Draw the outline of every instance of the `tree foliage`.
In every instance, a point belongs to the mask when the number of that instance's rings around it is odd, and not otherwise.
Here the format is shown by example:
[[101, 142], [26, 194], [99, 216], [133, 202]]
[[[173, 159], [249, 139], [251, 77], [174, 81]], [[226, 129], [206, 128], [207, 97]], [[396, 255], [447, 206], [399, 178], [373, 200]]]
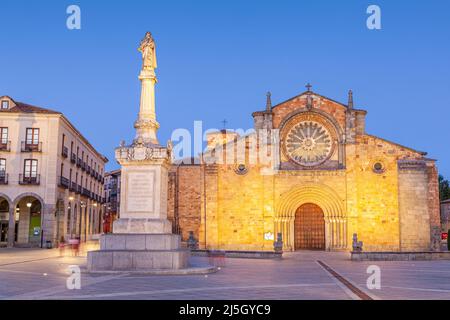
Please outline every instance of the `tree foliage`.
[[441, 201], [445, 200], [450, 199], [450, 182], [447, 180], [441, 175], [439, 175], [439, 187], [440, 199]]

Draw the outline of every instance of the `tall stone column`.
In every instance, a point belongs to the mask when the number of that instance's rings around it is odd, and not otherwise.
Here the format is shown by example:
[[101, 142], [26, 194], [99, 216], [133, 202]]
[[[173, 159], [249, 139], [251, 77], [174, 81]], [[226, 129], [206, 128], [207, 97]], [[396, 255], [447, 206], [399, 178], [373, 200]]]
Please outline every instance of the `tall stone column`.
[[88, 252], [88, 271], [148, 271], [158, 269], [185, 269], [188, 265], [189, 251], [180, 248], [180, 236], [172, 233], [172, 226], [167, 217], [168, 172], [171, 162], [171, 143], [166, 147], [159, 145], [156, 135], [159, 125], [156, 120], [155, 107], [155, 89], [156, 77], [155, 73], [156, 63], [155, 44], [151, 34], [147, 33], [139, 48], [142, 54], [143, 65], [139, 78], [141, 82], [141, 97], [138, 118], [134, 125], [137, 132], [132, 144], [127, 146], [123, 143], [115, 151], [116, 159], [121, 166], [121, 186], [120, 219], [113, 222], [113, 234], [102, 235], [100, 242], [100, 250]]
[[157, 83], [157, 79], [154, 70], [149, 70], [143, 69], [139, 76], [141, 83], [141, 89], [140, 108], [138, 118], [134, 124], [136, 131], [135, 142], [142, 140], [143, 144], [151, 144], [158, 145], [156, 133], [159, 127], [157, 120], [156, 122], [155, 103], [155, 84]]
[[14, 246], [15, 230], [15, 209], [13, 205], [11, 204], [9, 204], [9, 214], [8, 233], [8, 239], [7, 246], [10, 248]]

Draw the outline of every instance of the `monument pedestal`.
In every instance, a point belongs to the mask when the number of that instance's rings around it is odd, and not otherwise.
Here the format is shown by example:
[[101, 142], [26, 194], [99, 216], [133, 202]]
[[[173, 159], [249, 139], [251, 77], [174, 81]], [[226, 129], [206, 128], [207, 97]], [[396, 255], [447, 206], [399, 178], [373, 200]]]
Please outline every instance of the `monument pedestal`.
[[180, 236], [173, 234], [106, 234], [101, 236], [100, 241], [100, 250], [89, 252], [88, 257], [88, 271], [145, 271], [169, 269], [173, 270], [184, 269], [188, 268], [188, 262], [190, 254], [189, 250], [180, 248]]
[[100, 239], [100, 250], [88, 252], [88, 271], [92, 272], [111, 271], [142, 271], [187, 269], [189, 260], [190, 251], [186, 249], [181, 249], [181, 240], [179, 235], [172, 234], [172, 227], [170, 222], [167, 218], [167, 208], [168, 168], [170, 161], [170, 149], [157, 145], [146, 145], [141, 141], [136, 141], [130, 146], [122, 146], [116, 150], [116, 158], [122, 166], [121, 179], [121, 218], [113, 222], [113, 233], [102, 235]]

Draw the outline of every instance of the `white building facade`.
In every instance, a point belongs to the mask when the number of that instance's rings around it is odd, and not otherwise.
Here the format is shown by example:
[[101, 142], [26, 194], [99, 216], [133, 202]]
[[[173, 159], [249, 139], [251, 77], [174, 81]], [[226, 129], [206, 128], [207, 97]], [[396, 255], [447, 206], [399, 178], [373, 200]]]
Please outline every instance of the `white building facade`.
[[104, 183], [104, 166], [108, 160], [93, 147], [62, 113], [18, 102], [7, 96], [1, 96], [0, 101], [0, 245], [17, 246], [33, 246], [54, 245], [72, 238], [80, 238], [83, 242], [101, 232], [104, 207], [103, 187]]

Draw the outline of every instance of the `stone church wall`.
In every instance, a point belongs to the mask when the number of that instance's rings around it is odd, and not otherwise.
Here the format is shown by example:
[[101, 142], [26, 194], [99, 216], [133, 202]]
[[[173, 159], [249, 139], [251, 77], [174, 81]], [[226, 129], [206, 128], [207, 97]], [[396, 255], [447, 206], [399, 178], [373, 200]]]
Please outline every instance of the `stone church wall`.
[[202, 183], [201, 176], [201, 169], [200, 165], [182, 165], [180, 166], [173, 166], [169, 173], [169, 182], [168, 217], [173, 226], [174, 232], [182, 234], [182, 241], [186, 241], [189, 236], [189, 232], [192, 231], [198, 240], [200, 224]]
[[427, 189], [428, 183], [428, 179], [425, 165], [420, 163], [402, 162], [399, 165], [399, 194], [400, 216], [400, 245], [402, 251], [415, 251], [417, 250], [428, 251], [430, 247], [430, 221], [428, 203], [428, 194]]
[[[185, 242], [191, 230], [200, 243], [200, 248], [236, 250], [273, 250], [273, 239], [277, 232], [282, 232], [285, 250], [293, 250], [295, 210], [305, 203], [314, 203], [323, 209], [326, 229], [326, 248], [332, 250], [351, 250], [352, 234], [357, 233], [365, 251], [416, 251], [429, 250], [436, 242], [436, 229], [440, 225], [437, 179], [437, 170], [433, 161], [426, 159], [422, 153], [365, 133], [365, 111], [355, 110], [351, 120], [346, 116], [346, 107], [315, 94], [314, 107], [332, 116], [343, 129], [351, 121], [353, 130], [350, 141], [341, 153], [344, 158], [342, 167], [332, 169], [325, 167], [305, 170], [285, 169], [270, 175], [261, 174], [262, 165], [248, 164], [246, 172], [236, 173], [236, 165], [217, 165], [173, 166], [170, 172], [169, 195], [169, 217]], [[297, 97], [272, 108], [274, 128], [279, 127], [285, 119], [304, 107], [304, 97]], [[381, 164], [381, 168], [376, 169], [376, 164]]]

